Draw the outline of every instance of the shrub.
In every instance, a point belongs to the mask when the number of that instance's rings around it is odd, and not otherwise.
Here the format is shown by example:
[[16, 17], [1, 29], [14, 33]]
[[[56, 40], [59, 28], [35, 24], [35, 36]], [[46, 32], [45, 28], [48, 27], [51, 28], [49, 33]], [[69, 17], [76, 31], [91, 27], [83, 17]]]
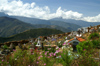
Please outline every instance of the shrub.
[[83, 41], [85, 42], [81, 42], [76, 46], [77, 48], [78, 53], [82, 54], [83, 53], [86, 51], [88, 51], [92, 52], [93, 44], [91, 41]]
[[92, 43], [93, 43], [93, 47], [96, 48], [99, 46], [100, 46], [100, 41], [98, 40], [93, 40]]
[[3, 46], [4, 49], [8, 49], [8, 46], [6, 45]]
[[99, 38], [99, 34], [97, 33], [91, 33], [89, 37], [89, 39], [95, 38]]
[[63, 52], [61, 54], [61, 58], [59, 58], [55, 61], [62, 64], [64, 65], [62, 66], [70, 66], [70, 65], [72, 61], [73, 60], [71, 56], [68, 55], [68, 51], [67, 50], [63, 50]]
[[98, 62], [95, 61], [93, 57], [92, 59], [90, 55], [90, 57], [88, 56], [81, 56], [83, 57], [79, 58], [78, 66], [98, 66]]

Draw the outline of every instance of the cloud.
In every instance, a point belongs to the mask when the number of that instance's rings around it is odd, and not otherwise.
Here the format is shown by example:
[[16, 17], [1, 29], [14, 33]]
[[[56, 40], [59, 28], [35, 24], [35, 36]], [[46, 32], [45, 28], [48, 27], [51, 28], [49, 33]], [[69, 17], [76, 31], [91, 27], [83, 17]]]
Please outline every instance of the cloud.
[[37, 6], [35, 2], [31, 3], [24, 3], [20, 0], [1, 0], [0, 3], [0, 12], [4, 12], [9, 15], [18, 16], [22, 16], [34, 18], [44, 19], [47, 20], [55, 18], [62, 17], [64, 19], [72, 19], [79, 20], [83, 20], [87, 21], [92, 22], [100, 21], [100, 15], [92, 17], [83, 17], [83, 14], [76, 12], [70, 10], [70, 11], [60, 9], [62, 8], [60, 7], [58, 8], [55, 13], [51, 13], [49, 7], [48, 6], [40, 7], [38, 5]]
[[100, 13], [99, 15], [92, 17], [84, 17], [82, 20], [90, 22], [100, 22]]

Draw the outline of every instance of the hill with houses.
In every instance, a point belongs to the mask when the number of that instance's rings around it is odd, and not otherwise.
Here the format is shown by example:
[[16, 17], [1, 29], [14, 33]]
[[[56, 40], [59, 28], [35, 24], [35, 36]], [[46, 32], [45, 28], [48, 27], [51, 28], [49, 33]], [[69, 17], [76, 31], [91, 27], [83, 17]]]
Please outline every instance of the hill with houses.
[[[98, 26], [92, 26], [83, 28], [79, 28], [77, 31], [67, 32], [69, 33], [57, 34], [45, 36], [41, 36], [43, 35], [36, 37], [38, 38], [31, 38], [26, 40], [14, 41], [7, 42], [3, 43], [0, 44], [1, 48], [0, 54], [1, 58], [0, 56], [1, 60], [3, 56], [3, 59], [1, 63], [5, 66], [6, 65], [11, 64], [9, 65], [19, 66], [20, 64], [24, 65], [28, 65], [41, 66], [39, 65], [45, 66], [43, 65], [52, 66], [67, 66], [65, 65], [72, 66], [77, 66], [75, 65], [82, 66], [86, 65], [91, 66], [99, 66], [99, 64], [100, 56], [99, 58], [100, 52], [100, 25], [96, 25]], [[5, 63], [7, 60], [8, 63], [7, 64]], [[19, 63], [22, 62], [24, 63]], [[24, 59], [26, 60], [23, 60]], [[24, 64], [25, 63], [27, 64]]]
[[[100, 25], [95, 25], [97, 26], [81, 27], [79, 28], [74, 31], [67, 32], [65, 33], [59, 30], [53, 29], [43, 28], [37, 29], [33, 29], [27, 30], [18, 34], [11, 36], [7, 38], [0, 37], [0, 41], [3, 41], [3, 43], [0, 43], [0, 62], [1, 66], [35, 66], [100, 66], [100, 32]], [[10, 18], [8, 21], [9, 24], [10, 20]], [[18, 24], [20, 25], [22, 22]], [[27, 25], [31, 26], [30, 24]], [[5, 26], [5, 25], [6, 24], [2, 25]], [[17, 21], [16, 19], [15, 22]], [[25, 22], [24, 24], [26, 24]]]

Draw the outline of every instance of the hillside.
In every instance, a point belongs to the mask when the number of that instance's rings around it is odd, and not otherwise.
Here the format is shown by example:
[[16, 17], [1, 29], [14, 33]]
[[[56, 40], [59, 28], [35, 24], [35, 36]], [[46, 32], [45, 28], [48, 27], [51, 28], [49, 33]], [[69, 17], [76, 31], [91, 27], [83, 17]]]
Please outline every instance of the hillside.
[[50, 25], [54, 25], [58, 26], [71, 30], [78, 30], [76, 29], [82, 27], [80, 26], [72, 23], [68, 23], [61, 21], [49, 20], [45, 20], [34, 18], [21, 17], [17, 16], [12, 16], [10, 17], [15, 18], [27, 23], [33, 24], [37, 24]]
[[58, 34], [65, 33], [59, 30], [53, 29], [44, 28], [40, 28], [38, 29], [31, 29], [27, 31], [14, 35], [10, 37], [6, 38], [1, 37], [0, 39], [0, 43], [10, 41], [20, 40], [25, 39], [29, 39], [31, 37], [32, 38], [36, 38], [40, 36], [46, 36], [54, 34]]
[[66, 29], [64, 28], [59, 26], [53, 25], [42, 25], [44, 24], [40, 25], [42, 24], [32, 25], [28, 23], [25, 23], [21, 21], [14, 18], [4, 17], [0, 17], [0, 37], [7, 37], [12, 35], [17, 34], [30, 29], [41, 28], [49, 28], [56, 29], [60, 30], [64, 32], [69, 32], [72, 30]]
[[33, 25], [26, 23], [23, 22], [16, 19], [5, 17], [0, 17], [0, 36], [6, 37], [12, 35], [22, 32], [26, 30], [34, 28]]
[[60, 26], [54, 25], [45, 25], [41, 24], [32, 25], [35, 27], [33, 28], [47, 28], [60, 30], [64, 32], [71, 32], [72, 30], [64, 28]]
[[10, 16], [2, 12], [0, 12], [0, 17], [4, 17], [5, 16], [7, 17]]

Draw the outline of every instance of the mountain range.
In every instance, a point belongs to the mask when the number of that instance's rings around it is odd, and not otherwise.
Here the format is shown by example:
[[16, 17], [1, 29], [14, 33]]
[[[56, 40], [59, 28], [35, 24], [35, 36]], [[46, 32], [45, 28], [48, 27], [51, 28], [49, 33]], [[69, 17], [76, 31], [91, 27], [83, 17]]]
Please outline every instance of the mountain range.
[[50, 20], [60, 21], [64, 21], [63, 22], [75, 24], [83, 27], [87, 27], [91, 25], [91, 26], [95, 26], [100, 24], [100, 22], [88, 22], [81, 20], [68, 19], [59, 18], [55, 18]]
[[80, 20], [65, 19], [60, 18], [56, 18], [49, 20], [44, 20], [35, 18], [31, 18], [19, 16], [10, 16], [2, 12], [0, 12], [0, 37], [8, 37], [12, 35], [14, 35], [25, 31], [31, 29], [44, 28], [48, 28], [60, 30], [64, 32], [68, 32], [77, 30], [77, 28], [83, 27], [87, 27], [91, 25], [92, 26], [100, 24], [100, 22], [88, 22]]
[[73, 30], [78, 30], [76, 29], [82, 27], [80, 26], [75, 24], [69, 23], [68, 23], [61, 21], [49, 20], [45, 20], [34, 18], [23, 17], [17, 16], [12, 16], [10, 17], [15, 18], [24, 22], [29, 23], [34, 25], [38, 24], [45, 25], [54, 25], [62, 27], [66, 29], [68, 29], [72, 31]]
[[64, 28], [59, 26], [53, 25], [45, 25], [41, 24], [43, 25], [39, 24], [34, 25], [32, 24], [26, 23], [14, 18], [4, 17], [0, 17], [0, 36], [2, 37], [6, 37], [16, 34], [23, 32], [30, 29], [43, 28], [47, 28], [56, 29], [60, 30], [64, 32], [69, 32], [72, 30], [66, 29]]

